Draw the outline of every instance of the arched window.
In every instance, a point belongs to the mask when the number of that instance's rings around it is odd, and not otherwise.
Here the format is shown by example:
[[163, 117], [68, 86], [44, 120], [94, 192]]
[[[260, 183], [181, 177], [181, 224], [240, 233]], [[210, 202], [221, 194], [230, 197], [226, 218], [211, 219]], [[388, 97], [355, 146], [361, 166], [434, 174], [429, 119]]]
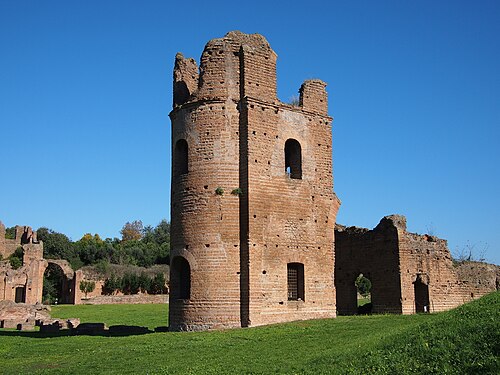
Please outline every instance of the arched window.
[[181, 256], [177, 256], [172, 260], [171, 279], [171, 292], [173, 295], [174, 299], [190, 299], [191, 279], [189, 262], [185, 258]]
[[297, 179], [302, 179], [302, 167], [301, 148], [300, 144], [297, 140], [293, 139], [288, 139], [285, 143], [285, 171], [290, 178]]
[[174, 154], [174, 176], [182, 175], [188, 173], [188, 145], [186, 139], [180, 139], [175, 143]]
[[304, 291], [304, 265], [301, 263], [287, 263], [287, 273], [288, 295], [288, 301], [297, 300], [305, 300]]

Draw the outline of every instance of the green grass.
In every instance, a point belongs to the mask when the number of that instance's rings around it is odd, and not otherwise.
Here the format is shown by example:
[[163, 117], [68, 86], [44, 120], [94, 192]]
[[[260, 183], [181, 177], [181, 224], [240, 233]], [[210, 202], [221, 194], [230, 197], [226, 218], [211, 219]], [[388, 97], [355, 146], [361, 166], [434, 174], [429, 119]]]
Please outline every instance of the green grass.
[[153, 330], [155, 327], [168, 325], [168, 304], [129, 304], [127, 305], [64, 305], [52, 306], [51, 316], [55, 318], [79, 318], [81, 323], [88, 322], [105, 322], [108, 327], [112, 325], [138, 325], [147, 327]]
[[[38, 338], [36, 333], [9, 332], [0, 330], [0, 374], [36, 373], [177, 374], [303, 373], [310, 374], [406, 374], [415, 373], [428, 374], [467, 373], [496, 374], [500, 372], [499, 356], [500, 352], [500, 293], [497, 292], [447, 313], [406, 316], [384, 315], [341, 317], [335, 319], [298, 322], [262, 327], [214, 332], [190, 333], [156, 333], [136, 336], [118, 337], [69, 336], [46, 338]], [[80, 312], [82, 321], [105, 321], [110, 325], [117, 323], [147, 326], [164, 325], [166, 310], [155, 311], [155, 305], [115, 305], [111, 306], [60, 306], [54, 309], [54, 315], [75, 316]]]
[[369, 297], [365, 298], [358, 298], [357, 301], [357, 306], [360, 307], [365, 305], [366, 304], [371, 303], [371, 298]]

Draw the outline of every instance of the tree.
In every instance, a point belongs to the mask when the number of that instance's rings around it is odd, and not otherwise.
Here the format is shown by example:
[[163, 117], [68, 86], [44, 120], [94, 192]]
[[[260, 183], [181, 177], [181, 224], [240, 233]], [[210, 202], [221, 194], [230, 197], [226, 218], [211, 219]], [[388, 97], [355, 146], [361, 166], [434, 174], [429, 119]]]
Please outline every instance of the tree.
[[103, 290], [104, 294], [108, 295], [112, 295], [115, 291], [120, 289], [121, 287], [121, 279], [113, 274], [111, 274], [111, 276], [105, 280], [103, 287]]
[[150, 288], [152, 281], [150, 277], [143, 271], [140, 275], [138, 280], [140, 289], [142, 293], [143, 293], [147, 292]]
[[364, 297], [366, 297], [370, 294], [371, 288], [371, 281], [367, 278], [362, 275], [364, 274], [359, 274], [355, 282], [355, 286], [357, 287], [358, 293]]
[[23, 264], [23, 257], [24, 251], [22, 247], [18, 247], [15, 251], [15, 252], [11, 254], [8, 258], [10, 264], [13, 269], [19, 269]]
[[473, 261], [478, 262], [485, 262], [485, 255], [489, 247], [488, 243], [482, 243], [480, 242], [472, 244], [468, 241], [467, 241], [466, 245], [460, 248], [456, 248], [452, 255], [453, 262], [456, 264]]
[[125, 295], [136, 294], [137, 294], [140, 288], [139, 282], [139, 278], [136, 273], [132, 273], [127, 272], [123, 276], [121, 280], [121, 288], [120, 288]]
[[165, 292], [166, 288], [165, 283], [166, 285], [165, 278], [165, 277], [163, 273], [157, 273], [151, 282], [150, 287], [148, 290], [149, 295], [150, 294], [161, 294]]
[[159, 245], [161, 245], [165, 243], [170, 243], [170, 223], [168, 222], [164, 219], [158, 224], [154, 230], [154, 232], [155, 242]]
[[122, 241], [140, 240], [142, 238], [143, 234], [143, 230], [144, 230], [142, 221], [138, 220], [136, 220], [132, 222], [127, 222], [122, 228], [120, 232], [122, 236]]
[[44, 258], [49, 259], [65, 259], [69, 261], [74, 269], [78, 269], [83, 265], [78, 254], [74, 243], [65, 235], [54, 231], [45, 227], [42, 227], [37, 230], [37, 239], [44, 242]]
[[85, 294], [85, 298], [87, 298], [87, 294], [93, 292], [95, 288], [95, 282], [93, 281], [82, 280], [79, 286], [81, 291]]

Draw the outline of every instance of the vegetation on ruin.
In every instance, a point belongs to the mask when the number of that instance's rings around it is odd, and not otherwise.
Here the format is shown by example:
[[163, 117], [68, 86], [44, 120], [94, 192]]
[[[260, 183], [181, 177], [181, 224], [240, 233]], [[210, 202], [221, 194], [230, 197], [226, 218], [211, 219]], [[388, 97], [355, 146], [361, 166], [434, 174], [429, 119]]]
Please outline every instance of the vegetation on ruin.
[[18, 269], [23, 266], [23, 251], [22, 247], [18, 247], [15, 251], [15, 252], [11, 254], [8, 258], [10, 265], [13, 269]]
[[[155, 333], [122, 337], [85, 336], [40, 338], [40, 332], [21, 332], [0, 330], [0, 349], [2, 357], [2, 372], [6, 374], [30, 373], [106, 373], [233, 374], [237, 373], [372, 374], [412, 374], [416, 373], [435, 374], [458, 374], [467, 373], [498, 374], [500, 369], [500, 291], [451, 311], [438, 314], [353, 316], [327, 320], [305, 321], [246, 329], [196, 333]], [[118, 324], [146, 326], [150, 329], [167, 324], [167, 305], [123, 305], [71, 306], [55, 306], [51, 315], [64, 318], [80, 317], [83, 322], [105, 322], [108, 326]]]
[[8, 239], [15, 239], [16, 231], [15, 225], [14, 227], [9, 227], [5, 228], [5, 238]]

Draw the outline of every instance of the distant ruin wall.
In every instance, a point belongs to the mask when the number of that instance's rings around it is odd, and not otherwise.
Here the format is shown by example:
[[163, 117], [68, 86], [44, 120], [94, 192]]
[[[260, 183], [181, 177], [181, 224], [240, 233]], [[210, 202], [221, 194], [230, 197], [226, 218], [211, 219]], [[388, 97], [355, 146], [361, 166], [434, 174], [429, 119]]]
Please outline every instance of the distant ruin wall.
[[48, 263], [43, 259], [43, 243], [37, 240], [36, 234], [31, 227], [25, 226], [15, 226], [15, 239], [5, 239], [5, 227], [0, 221], [0, 253], [3, 259], [6, 259], [15, 252], [16, 248], [22, 248], [23, 252], [23, 265], [14, 271], [8, 260], [0, 261], [0, 300], [21, 302], [31, 304], [41, 302], [43, 286], [43, 274]]
[[398, 215], [392, 215], [383, 218], [373, 230], [363, 228], [336, 226], [336, 261], [335, 276], [337, 292], [337, 307], [340, 314], [355, 314], [357, 309], [355, 279], [361, 272], [372, 281], [371, 299], [374, 313], [384, 312], [410, 314], [418, 312], [435, 312], [448, 310], [498, 289], [500, 267], [481, 263], [465, 263], [454, 267], [446, 241], [433, 236], [410, 233], [406, 231], [406, 217]]

